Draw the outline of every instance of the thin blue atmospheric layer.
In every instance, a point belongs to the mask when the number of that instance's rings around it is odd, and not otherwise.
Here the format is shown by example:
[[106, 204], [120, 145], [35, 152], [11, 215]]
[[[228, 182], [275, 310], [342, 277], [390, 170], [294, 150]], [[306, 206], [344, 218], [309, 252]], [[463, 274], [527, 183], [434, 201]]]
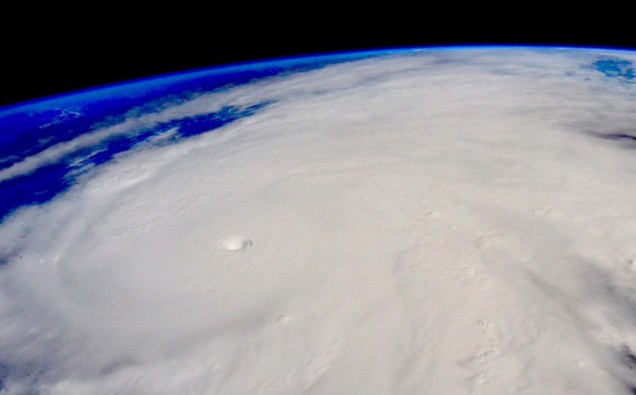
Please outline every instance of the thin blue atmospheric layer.
[[618, 58], [603, 58], [593, 62], [593, 67], [598, 71], [602, 73], [607, 77], [619, 80], [625, 82], [633, 83], [636, 78], [636, 70], [633, 63], [629, 60]]
[[[159, 111], [163, 108], [189, 99], [199, 94], [217, 91], [271, 77], [317, 69], [328, 65], [382, 55], [379, 51], [280, 60], [186, 73], [97, 89], [7, 108], [0, 109], [0, 171], [13, 165], [56, 144], [67, 142], [94, 129], [117, 124], [128, 118]], [[55, 161], [42, 166], [29, 173], [0, 181], [0, 223], [19, 207], [48, 202], [77, 182], [77, 177], [89, 170], [112, 160], [116, 155], [130, 150], [143, 144], [169, 144], [214, 130], [233, 121], [253, 115], [271, 103], [266, 102], [244, 108], [226, 107], [216, 112], [171, 120], [110, 138], [95, 145], [76, 150]]]

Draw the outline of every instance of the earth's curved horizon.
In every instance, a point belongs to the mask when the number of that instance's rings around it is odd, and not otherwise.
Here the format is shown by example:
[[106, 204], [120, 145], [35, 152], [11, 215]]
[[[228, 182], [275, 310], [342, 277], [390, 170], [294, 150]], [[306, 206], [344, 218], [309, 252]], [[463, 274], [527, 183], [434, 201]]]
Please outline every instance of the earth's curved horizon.
[[168, 74], [0, 107], [0, 395], [35, 394], [503, 394], [630, 394], [636, 392], [636, 137], [636, 50], [603, 48], [489, 45], [385, 49], [267, 60]]
[[63, 99], [67, 99], [98, 91], [122, 88], [133, 85], [139, 85], [171, 79], [177, 77], [186, 77], [193, 75], [209, 73], [226, 72], [230, 73], [234, 70], [267, 64], [279, 64], [288, 62], [325, 59], [329, 58], [368, 57], [402, 53], [432, 51], [508, 50], [557, 50], [580, 51], [602, 51], [616, 53], [636, 53], [636, 48], [613, 46], [597, 46], [562, 44], [460, 44], [456, 45], [408, 46], [387, 47], [372, 49], [360, 49], [326, 52], [300, 54], [226, 63], [154, 74], [138, 78], [134, 78], [118, 82], [98, 84], [78, 89], [60, 92], [6, 104], [0, 106], [0, 112], [4, 112], [23, 109], [28, 106], [47, 104]]

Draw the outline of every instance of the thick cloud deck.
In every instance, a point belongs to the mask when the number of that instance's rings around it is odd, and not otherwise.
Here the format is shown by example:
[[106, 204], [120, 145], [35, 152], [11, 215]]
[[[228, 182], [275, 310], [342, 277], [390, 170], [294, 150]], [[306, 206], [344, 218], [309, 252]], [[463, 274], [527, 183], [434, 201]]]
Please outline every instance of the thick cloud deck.
[[[636, 384], [636, 255], [636, 153], [631, 139], [611, 137], [636, 135], [636, 88], [627, 69], [636, 56], [625, 52], [573, 50], [477, 49], [396, 53], [278, 77], [202, 96], [126, 122], [150, 125], [236, 108], [261, 108], [249, 116], [175, 144], [152, 144], [136, 148], [84, 174], [75, 186], [51, 202], [18, 210], [0, 225], [0, 252], [6, 263], [0, 267], [0, 358], [5, 394], [445, 394], [628, 394]], [[35, 155], [0, 176], [8, 180], [59, 158]], [[77, 139], [91, 145], [122, 129], [116, 125]], [[54, 149], [65, 153], [82, 142], [70, 141]]]

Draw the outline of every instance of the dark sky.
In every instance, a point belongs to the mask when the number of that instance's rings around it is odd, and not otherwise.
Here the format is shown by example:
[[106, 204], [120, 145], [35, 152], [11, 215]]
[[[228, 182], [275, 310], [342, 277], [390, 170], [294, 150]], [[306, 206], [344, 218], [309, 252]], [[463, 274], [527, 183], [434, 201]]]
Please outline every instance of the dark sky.
[[[433, 16], [411, 18], [403, 23], [389, 17], [379, 20], [324, 20], [319, 23], [281, 23], [264, 19], [257, 23], [245, 22], [230, 13], [198, 18], [194, 20], [173, 17], [149, 17], [142, 21], [87, 17], [79, 19], [66, 18], [26, 23], [23, 28], [2, 32], [6, 39], [2, 45], [0, 84], [0, 106], [89, 87], [165, 73], [230, 63], [276, 57], [328, 52], [392, 47], [469, 44], [535, 44], [625, 47], [636, 47], [633, 31], [615, 26], [609, 29], [587, 21], [576, 24], [571, 21], [550, 24], [537, 20], [520, 23], [513, 18], [504, 23], [478, 20], [468, 23], [442, 24]], [[23, 34], [35, 30], [37, 34]]]

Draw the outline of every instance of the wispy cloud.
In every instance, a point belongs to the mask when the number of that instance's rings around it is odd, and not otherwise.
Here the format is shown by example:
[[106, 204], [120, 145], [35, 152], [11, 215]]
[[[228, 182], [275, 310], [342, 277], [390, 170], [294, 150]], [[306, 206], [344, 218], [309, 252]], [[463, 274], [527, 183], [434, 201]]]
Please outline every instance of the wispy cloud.
[[[618, 140], [598, 138], [599, 133], [615, 134], [636, 120], [628, 110], [636, 102], [632, 91], [590, 67], [599, 55], [588, 51], [479, 49], [404, 53], [285, 76], [208, 95], [59, 144], [0, 172], [0, 181], [20, 176], [82, 148], [96, 145], [116, 135], [187, 117], [272, 103], [215, 133], [136, 151], [84, 174], [74, 187], [48, 204], [22, 209], [0, 225], [0, 377], [7, 393], [88, 394], [221, 394], [384, 393], [388, 394], [627, 393], [636, 380], [630, 356], [636, 348], [635, 294], [636, 264], [635, 152]], [[601, 53], [629, 59], [629, 53]]]

